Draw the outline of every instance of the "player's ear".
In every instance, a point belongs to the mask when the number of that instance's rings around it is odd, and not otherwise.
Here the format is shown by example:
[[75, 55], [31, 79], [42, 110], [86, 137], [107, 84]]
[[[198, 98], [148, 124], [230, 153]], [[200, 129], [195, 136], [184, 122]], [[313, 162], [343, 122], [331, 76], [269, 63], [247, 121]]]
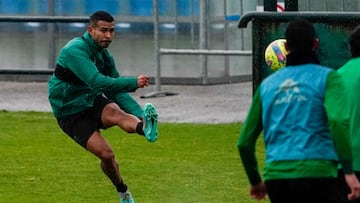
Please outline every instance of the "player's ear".
[[320, 38], [315, 38], [313, 44], [313, 50], [317, 50], [319, 46], [319, 42], [320, 44], [319, 39]]
[[87, 30], [90, 34], [92, 32], [94, 28], [90, 25], [87, 27]]

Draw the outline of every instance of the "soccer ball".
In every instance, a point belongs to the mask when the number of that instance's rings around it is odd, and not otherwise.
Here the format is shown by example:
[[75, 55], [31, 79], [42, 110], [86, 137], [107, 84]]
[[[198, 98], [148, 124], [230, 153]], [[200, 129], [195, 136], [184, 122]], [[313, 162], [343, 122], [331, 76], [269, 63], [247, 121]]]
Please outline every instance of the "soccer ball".
[[285, 66], [286, 64], [286, 59], [287, 51], [285, 47], [286, 40], [284, 39], [277, 39], [269, 44], [266, 49], [265, 52], [265, 60], [266, 64], [270, 67], [272, 71], [275, 71]]

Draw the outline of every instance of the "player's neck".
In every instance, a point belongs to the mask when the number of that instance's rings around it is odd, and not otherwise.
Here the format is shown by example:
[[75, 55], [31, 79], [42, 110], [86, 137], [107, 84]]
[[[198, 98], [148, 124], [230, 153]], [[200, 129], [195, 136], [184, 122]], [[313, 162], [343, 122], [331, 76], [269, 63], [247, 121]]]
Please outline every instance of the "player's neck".
[[319, 64], [319, 61], [317, 56], [315, 52], [307, 53], [302, 53], [292, 52], [288, 54], [287, 57], [286, 65], [289, 66], [305, 64], [311, 63], [315, 64]]

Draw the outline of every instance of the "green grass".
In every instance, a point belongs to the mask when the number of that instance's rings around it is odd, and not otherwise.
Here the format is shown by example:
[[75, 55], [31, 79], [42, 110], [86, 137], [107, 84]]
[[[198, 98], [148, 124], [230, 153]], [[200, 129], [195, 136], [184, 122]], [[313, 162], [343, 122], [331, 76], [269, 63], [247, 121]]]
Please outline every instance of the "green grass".
[[[249, 198], [249, 185], [239, 158], [236, 145], [241, 126], [241, 123], [219, 124], [185, 124], [159, 123], [159, 130], [160, 136], [158, 142], [150, 143], [140, 136], [127, 134], [115, 127], [103, 132], [103, 134], [112, 146], [121, 168], [121, 172], [125, 181], [130, 188], [137, 203], [143, 203], [162, 202], [166, 203], [199, 202], [258, 202]], [[98, 160], [71, 140], [60, 130], [52, 114], [35, 112], [14, 112], [0, 111], [0, 202], [118, 202], [117, 196], [113, 186], [100, 169]], [[259, 162], [262, 163], [264, 150], [261, 142], [259, 142], [258, 151]]]

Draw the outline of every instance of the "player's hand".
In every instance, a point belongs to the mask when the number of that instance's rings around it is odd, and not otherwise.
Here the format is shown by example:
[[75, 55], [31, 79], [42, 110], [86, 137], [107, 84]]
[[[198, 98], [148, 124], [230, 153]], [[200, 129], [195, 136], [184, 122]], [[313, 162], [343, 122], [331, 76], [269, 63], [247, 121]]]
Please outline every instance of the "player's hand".
[[139, 75], [137, 79], [137, 84], [139, 88], [143, 88], [144, 87], [149, 86], [149, 77], [146, 75]]
[[267, 193], [265, 184], [262, 182], [255, 185], [252, 185], [250, 189], [250, 194], [252, 198], [259, 200], [261, 200], [265, 198]]
[[351, 191], [348, 195], [348, 199], [350, 200], [354, 200], [360, 198], [360, 184], [355, 174], [353, 173], [351, 174], [345, 174], [345, 178], [346, 182], [349, 187]]

